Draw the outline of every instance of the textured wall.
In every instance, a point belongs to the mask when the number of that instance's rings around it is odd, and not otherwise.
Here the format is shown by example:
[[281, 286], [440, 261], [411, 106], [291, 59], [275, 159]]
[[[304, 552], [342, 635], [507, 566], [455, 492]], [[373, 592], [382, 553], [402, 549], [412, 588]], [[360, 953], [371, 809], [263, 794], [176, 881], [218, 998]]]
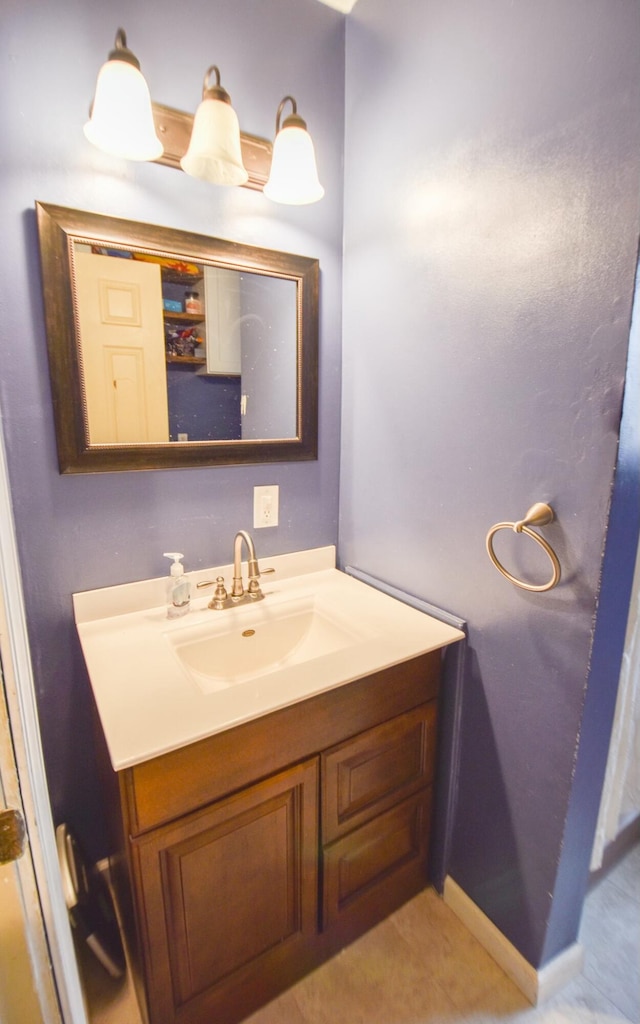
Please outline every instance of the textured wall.
[[[0, 73], [4, 131], [0, 207], [3, 230], [0, 285], [0, 396], [46, 762], [56, 820], [64, 816], [88, 839], [96, 807], [86, 681], [73, 626], [72, 592], [164, 574], [163, 550], [184, 550], [187, 569], [230, 561], [235, 530], [252, 526], [252, 489], [255, 484], [280, 484], [280, 525], [255, 537], [259, 556], [337, 542], [338, 425], [339, 421], [344, 17], [312, 0], [191, 0], [179, 7], [167, 1], [120, 0], [104, 5], [65, 0], [53, 5], [41, 0], [3, 0]], [[320, 458], [305, 464], [62, 477], [58, 475], [47, 364], [34, 207], [36, 200], [189, 230], [319, 258], [321, 267]], [[156, 101], [184, 110], [196, 110], [206, 69], [217, 62], [244, 130], [266, 138], [273, 134], [278, 102], [292, 92], [314, 135], [326, 198], [314, 207], [279, 207], [253, 191], [217, 189], [166, 167], [124, 163], [101, 154], [87, 143], [82, 134], [99, 67], [112, 47], [117, 27], [122, 24]]]
[[563, 846], [544, 954], [545, 958], [553, 955], [570, 942], [578, 926], [585, 878], [585, 853], [591, 849], [599, 807], [593, 803], [593, 793], [600, 793], [609, 748], [610, 730], [615, 710], [614, 702], [624, 649], [627, 621], [630, 611], [640, 518], [640, 274], [639, 269], [629, 346], [617, 465], [604, 555], [593, 644], [590, 657], [589, 682], [579, 740], [574, 777], [564, 833]]
[[[470, 664], [465, 686], [458, 802], [450, 873], [534, 965], [558, 948], [547, 934], [571, 792], [572, 773], [582, 718], [594, 616], [615, 460], [638, 240], [640, 144], [640, 109], [638, 104], [640, 13], [634, 0], [548, 0], [532, 5], [516, 0], [490, 0], [476, 7], [460, 0], [360, 0], [347, 22], [346, 150], [340, 559], [469, 620]], [[560, 555], [563, 585], [542, 596], [518, 590], [496, 573], [484, 551], [484, 536], [493, 522], [518, 519], [536, 499], [552, 503], [558, 520], [544, 533]], [[501, 532], [497, 551], [516, 572], [542, 580], [550, 567], [531, 541]], [[592, 813], [599, 790], [585, 796], [578, 812]], [[587, 873], [588, 845], [572, 868]], [[612, 708], [616, 682], [613, 678], [604, 701]]]

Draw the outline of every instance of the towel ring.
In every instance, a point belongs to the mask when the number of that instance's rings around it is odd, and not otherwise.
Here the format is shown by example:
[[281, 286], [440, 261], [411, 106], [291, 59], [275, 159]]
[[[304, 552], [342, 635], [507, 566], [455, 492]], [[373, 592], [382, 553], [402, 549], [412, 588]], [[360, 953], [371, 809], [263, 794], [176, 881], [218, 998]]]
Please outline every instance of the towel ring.
[[[535, 592], [543, 592], [551, 589], [557, 585], [560, 580], [561, 572], [559, 561], [554, 550], [543, 537], [530, 528], [531, 525], [541, 526], [552, 522], [554, 518], [553, 508], [545, 503], [536, 503], [528, 511], [524, 519], [517, 522], [503, 522], [495, 524], [489, 531], [486, 538], [486, 548], [490, 559], [499, 572], [515, 585], [528, 591]], [[507, 571], [496, 556], [493, 547], [493, 538], [498, 531], [507, 528], [527, 535], [543, 548], [550, 560], [553, 568], [553, 575], [548, 582], [540, 585], [530, 584], [517, 578]]]

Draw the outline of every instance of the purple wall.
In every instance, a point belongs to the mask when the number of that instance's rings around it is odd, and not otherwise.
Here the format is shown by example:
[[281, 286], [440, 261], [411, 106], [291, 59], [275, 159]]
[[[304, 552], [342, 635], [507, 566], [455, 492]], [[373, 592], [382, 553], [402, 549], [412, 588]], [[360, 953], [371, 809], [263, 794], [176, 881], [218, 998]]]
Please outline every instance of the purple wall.
[[[576, 750], [583, 720], [592, 633], [615, 460], [638, 242], [640, 146], [640, 12], [634, 0], [544, 0], [536, 5], [489, 0], [477, 11], [464, 0], [360, 0], [347, 22], [345, 241], [340, 559], [468, 620], [470, 633], [469, 668], [464, 690], [458, 798], [449, 873], [535, 966], [574, 939], [582, 894], [573, 894], [569, 930], [550, 911], [566, 880], [562, 841], [576, 854], [572, 820], [592, 816], [599, 797], [610, 719], [602, 718], [589, 791], [578, 794], [568, 819]], [[484, 538], [492, 523], [520, 518], [537, 499], [552, 503], [558, 520], [544, 531], [564, 567], [562, 586], [541, 596], [516, 589], [495, 571], [485, 553]], [[550, 567], [527, 538], [501, 533], [499, 554], [519, 574], [543, 579]], [[573, 859], [584, 892], [590, 838]], [[612, 711], [617, 679], [610, 679], [602, 702]], [[581, 764], [589, 761], [589, 743], [581, 748]]]
[[[339, 425], [344, 47], [344, 17], [312, 0], [190, 0], [179, 12], [170, 0], [130, 0], [104, 5], [62, 0], [54, 6], [44, 0], [4, 0], [1, 37], [0, 92], [5, 102], [0, 207], [3, 230], [0, 287], [0, 395], [44, 747], [54, 815], [70, 822], [89, 846], [100, 846], [93, 820], [97, 804], [93, 777], [87, 683], [73, 626], [72, 592], [164, 574], [163, 550], [184, 550], [186, 569], [229, 561], [237, 528], [252, 528], [253, 485], [280, 485], [280, 525], [255, 537], [259, 556], [336, 542]], [[318, 461], [299, 464], [63, 477], [58, 474], [47, 363], [34, 206], [36, 200], [184, 229], [319, 258], [321, 269], [320, 455]], [[184, 110], [196, 110], [206, 68], [217, 62], [244, 131], [268, 138], [273, 134], [278, 103], [286, 93], [293, 93], [313, 135], [326, 197], [319, 205], [299, 208], [280, 207], [248, 189], [218, 189], [163, 166], [124, 163], [101, 154], [87, 143], [82, 134], [99, 67], [112, 47], [117, 27], [122, 24], [156, 101]]]

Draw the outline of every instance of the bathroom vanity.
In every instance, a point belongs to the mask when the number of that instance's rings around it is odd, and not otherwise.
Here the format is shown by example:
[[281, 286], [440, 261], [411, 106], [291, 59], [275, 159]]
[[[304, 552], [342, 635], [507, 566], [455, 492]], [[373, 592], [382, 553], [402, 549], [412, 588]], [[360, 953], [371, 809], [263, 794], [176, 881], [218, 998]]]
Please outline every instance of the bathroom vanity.
[[[437, 703], [442, 649], [464, 634], [329, 567], [333, 548], [269, 559], [276, 571], [265, 585], [261, 607], [215, 612], [206, 608], [207, 598], [178, 626], [163, 619], [163, 608], [152, 604], [159, 580], [75, 596], [76, 619], [109, 756], [104, 802], [113, 830], [113, 861], [144, 1006], [151, 1024], [233, 1022], [243, 1018], [395, 909], [426, 885], [436, 745]], [[230, 643], [238, 674], [230, 685], [204, 672], [192, 649], [211, 651], [218, 665]], [[266, 645], [257, 661], [244, 661], [233, 645], [271, 632], [289, 638], [284, 647]], [[154, 659], [164, 663], [154, 681]]]

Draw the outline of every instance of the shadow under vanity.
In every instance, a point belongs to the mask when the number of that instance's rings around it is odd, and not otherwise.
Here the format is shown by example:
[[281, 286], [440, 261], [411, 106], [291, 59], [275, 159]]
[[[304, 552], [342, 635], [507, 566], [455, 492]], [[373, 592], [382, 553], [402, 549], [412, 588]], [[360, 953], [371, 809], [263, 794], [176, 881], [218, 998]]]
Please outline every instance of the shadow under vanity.
[[[105, 811], [111, 826], [113, 868], [142, 1010], [152, 1024], [230, 1022], [241, 1020], [389, 914], [427, 884], [441, 655], [444, 647], [461, 639], [464, 634], [334, 569], [333, 548], [271, 558], [260, 609], [208, 610], [206, 597], [179, 623], [166, 623], [160, 580], [74, 596], [76, 619], [95, 698], [105, 756]], [[339, 623], [348, 618], [354, 639], [326, 654], [315, 649], [306, 663], [287, 658], [229, 686], [209, 686], [188, 675], [175, 652], [181, 638], [205, 630], [239, 629], [238, 635], [256, 634], [300, 613], [306, 615], [313, 631], [319, 617]], [[194, 582], [230, 572], [227, 566], [194, 575]]]

